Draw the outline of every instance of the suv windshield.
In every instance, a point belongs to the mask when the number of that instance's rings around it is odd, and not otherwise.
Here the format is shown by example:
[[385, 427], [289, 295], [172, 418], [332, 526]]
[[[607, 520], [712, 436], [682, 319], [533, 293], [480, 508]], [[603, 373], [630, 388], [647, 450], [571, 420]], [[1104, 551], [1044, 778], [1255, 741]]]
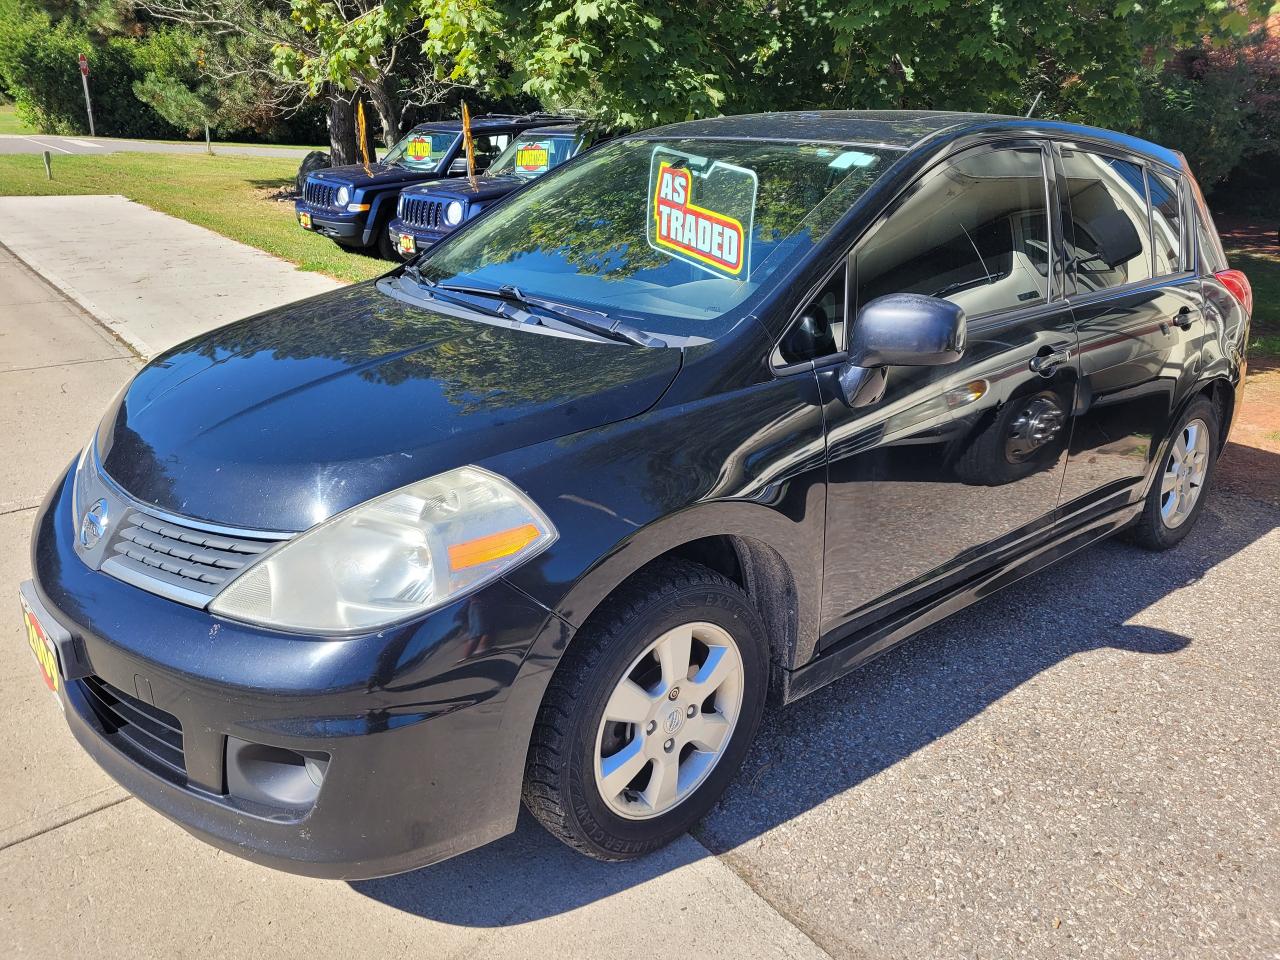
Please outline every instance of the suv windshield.
[[576, 136], [559, 136], [539, 135], [535, 132], [526, 132], [517, 137], [501, 154], [487, 171], [487, 175], [517, 176], [526, 179], [532, 179], [561, 164], [573, 156], [580, 141]]
[[715, 322], [745, 301], [778, 270], [792, 263], [830, 230], [856, 200], [892, 162], [898, 152], [885, 147], [696, 139], [657, 141], [624, 140], [602, 147], [524, 187], [491, 213], [453, 236], [420, 264], [421, 274], [433, 282], [496, 289], [509, 284], [523, 293], [635, 319], [636, 324], [653, 333], [714, 338], [726, 325]]
[[420, 130], [411, 132], [388, 151], [382, 161], [388, 165], [397, 165], [413, 170], [433, 171], [437, 168], [442, 159], [446, 156], [459, 134], [452, 132], [433, 132]]

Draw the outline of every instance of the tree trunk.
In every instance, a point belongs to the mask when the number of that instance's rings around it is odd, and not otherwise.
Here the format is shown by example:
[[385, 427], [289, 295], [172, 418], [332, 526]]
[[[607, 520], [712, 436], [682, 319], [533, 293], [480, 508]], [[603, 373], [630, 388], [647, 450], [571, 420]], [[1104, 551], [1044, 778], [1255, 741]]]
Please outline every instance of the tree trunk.
[[330, 95], [329, 108], [329, 125], [331, 166], [349, 165], [358, 162], [356, 139], [355, 112], [351, 101], [340, 91], [336, 91]]
[[376, 111], [381, 124], [384, 145], [389, 148], [400, 140], [402, 133], [399, 105], [394, 97], [383, 83], [366, 81], [364, 85]]

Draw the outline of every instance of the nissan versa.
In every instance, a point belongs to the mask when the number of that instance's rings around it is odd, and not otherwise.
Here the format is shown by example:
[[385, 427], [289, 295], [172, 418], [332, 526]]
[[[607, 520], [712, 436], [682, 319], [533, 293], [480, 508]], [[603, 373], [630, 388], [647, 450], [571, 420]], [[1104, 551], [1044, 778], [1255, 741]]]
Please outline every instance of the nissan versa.
[[1118, 530], [1153, 549], [1173, 547], [1195, 524], [1240, 395], [1251, 294], [1245, 276], [1229, 268], [1194, 179], [1178, 153], [1127, 136], [1066, 124], [955, 113], [829, 113], [729, 117], [684, 123], [615, 140], [548, 173], [387, 276], [265, 313], [188, 341], [152, 362], [124, 390], [37, 515], [33, 580], [21, 587], [29, 639], [80, 744], [126, 788], [203, 839], [255, 860], [302, 873], [351, 879], [405, 871], [511, 832], [521, 800], [553, 834], [589, 856], [619, 860], [657, 849], [699, 820], [734, 777], [767, 703], [802, 697], [955, 610]]

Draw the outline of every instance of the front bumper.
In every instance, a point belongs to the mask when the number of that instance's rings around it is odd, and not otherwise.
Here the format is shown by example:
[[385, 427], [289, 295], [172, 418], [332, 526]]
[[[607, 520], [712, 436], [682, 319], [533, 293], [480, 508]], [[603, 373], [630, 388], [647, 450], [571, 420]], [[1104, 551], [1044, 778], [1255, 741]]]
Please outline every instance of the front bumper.
[[388, 228], [393, 245], [401, 259], [407, 260], [432, 247], [446, 236], [449, 232], [433, 231], [411, 226], [397, 218], [392, 220]]
[[[365, 637], [331, 641], [260, 630], [149, 594], [85, 566], [73, 552], [69, 483], [64, 476], [38, 514], [33, 545], [37, 615], [59, 625], [73, 637], [70, 669], [58, 691], [72, 732], [89, 754], [126, 789], [200, 838], [228, 851], [289, 872], [344, 879], [376, 877], [424, 866], [487, 842], [514, 830], [530, 731], [554, 658], [568, 640], [567, 626], [503, 580], [414, 623]], [[273, 808], [229, 791], [228, 746], [237, 740], [329, 758], [322, 785], [306, 809]], [[92, 699], [101, 682], [181, 722], [179, 770], [150, 761], [95, 711]]]
[[[361, 242], [364, 234], [364, 218], [360, 215], [344, 215], [331, 210], [314, 207], [302, 200], [295, 200], [295, 215], [300, 225], [309, 230], [339, 241], [352, 242]], [[310, 218], [311, 227], [305, 227], [303, 214]]]

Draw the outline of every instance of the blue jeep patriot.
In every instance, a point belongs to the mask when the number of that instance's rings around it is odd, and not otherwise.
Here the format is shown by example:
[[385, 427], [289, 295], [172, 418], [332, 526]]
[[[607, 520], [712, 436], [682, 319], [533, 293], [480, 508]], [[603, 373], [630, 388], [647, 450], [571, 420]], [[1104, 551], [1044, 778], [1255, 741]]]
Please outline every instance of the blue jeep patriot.
[[[351, 249], [376, 249], [380, 255], [393, 260], [396, 253], [387, 232], [401, 188], [426, 181], [465, 176], [467, 168], [459, 121], [420, 123], [386, 153], [381, 162], [333, 167], [313, 172], [307, 177], [301, 197], [294, 202], [299, 224]], [[477, 172], [484, 171], [520, 132], [561, 118], [538, 114], [526, 116], [487, 115], [471, 120]]]
[[518, 136], [473, 184], [465, 178], [419, 183], [402, 190], [388, 230], [390, 243], [402, 259], [407, 259], [437, 243], [460, 225], [539, 176], [567, 161], [604, 137], [580, 123], [566, 123], [526, 130]]

